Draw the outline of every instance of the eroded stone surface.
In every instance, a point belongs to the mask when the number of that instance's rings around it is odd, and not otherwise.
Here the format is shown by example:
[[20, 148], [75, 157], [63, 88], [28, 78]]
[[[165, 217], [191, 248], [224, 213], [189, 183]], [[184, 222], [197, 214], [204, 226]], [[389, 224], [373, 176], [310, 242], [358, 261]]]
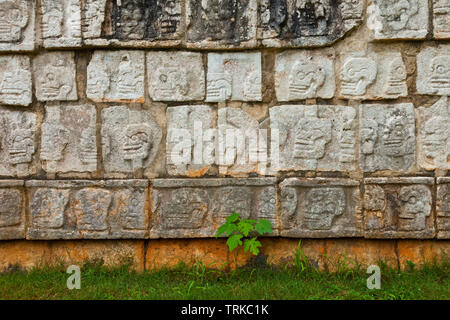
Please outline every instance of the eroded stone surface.
[[153, 51], [147, 53], [147, 68], [149, 87], [149, 94], [153, 101], [180, 101], [203, 100], [205, 96], [205, 77], [202, 57], [202, 53], [188, 52], [179, 52]]
[[278, 101], [290, 101], [314, 98], [320, 98], [329, 99], [334, 96], [335, 88], [335, 83], [334, 62], [335, 54], [333, 49], [319, 51], [286, 51], [277, 55], [276, 59], [275, 82], [275, 88]]
[[34, 28], [35, 24], [35, 0], [0, 0], [0, 14], [1, 18], [0, 25], [0, 51], [32, 51], [35, 47], [35, 32]]
[[76, 76], [76, 67], [73, 52], [59, 52], [48, 52], [40, 54], [33, 59], [33, 70], [34, 84], [36, 92], [36, 96], [39, 101], [72, 101], [78, 99]]
[[21, 239], [25, 237], [25, 222], [24, 199], [23, 191], [18, 188], [0, 188], [0, 200], [2, 205], [0, 207], [0, 240], [17, 239]]
[[357, 112], [354, 107], [336, 106], [318, 106], [314, 105], [300, 106], [289, 106], [271, 107], [270, 112], [270, 125], [272, 137], [276, 129], [279, 133], [279, 164], [272, 163], [272, 169], [276, 171], [303, 170], [334, 171], [350, 171], [356, 169], [356, 116]]
[[13, 111], [2, 108], [0, 112], [0, 176], [26, 176], [35, 172], [35, 153], [37, 149], [37, 145], [35, 140], [35, 136], [37, 129], [36, 117], [34, 113], [30, 112]]
[[442, 45], [437, 47], [427, 47], [420, 52], [417, 57], [417, 90], [419, 94], [442, 95], [450, 95], [450, 45]]
[[153, 180], [152, 195], [152, 216], [150, 238], [181, 238], [214, 237], [217, 232], [217, 227], [224, 223], [227, 216], [234, 212], [240, 213], [242, 218], [253, 219], [263, 218], [272, 222], [274, 232], [273, 235], [277, 235], [278, 225], [276, 217], [277, 198], [275, 184], [275, 179], [266, 178], [260, 179], [249, 179], [161, 179]]
[[292, 46], [299, 47], [320, 46], [330, 44], [343, 37], [349, 31], [360, 24], [362, 20], [364, 4], [365, 0], [340, 0], [336, 1], [328, 0], [263, 0], [259, 2], [258, 13], [258, 28], [257, 33], [258, 39], [262, 39], [263, 44], [267, 46]]
[[32, 93], [31, 66], [30, 59], [26, 56], [13, 55], [11, 56], [0, 56], [0, 65], [2, 66], [0, 70], [0, 103], [15, 105], [27, 106], [31, 104], [32, 100]]
[[419, 129], [419, 135], [417, 139], [418, 145], [418, 164], [423, 168], [427, 170], [442, 169], [446, 170], [450, 169], [450, 103], [447, 97], [443, 97], [437, 102], [429, 108], [421, 107], [417, 109]]
[[354, 99], [392, 99], [408, 96], [408, 89], [406, 81], [407, 77], [406, 68], [400, 52], [383, 48], [383, 50], [379, 52], [370, 51], [369, 53], [354, 53], [345, 56], [341, 59], [340, 82], [341, 80], [340, 93], [341, 98]]
[[139, 111], [131, 110], [123, 106], [115, 106], [106, 108], [102, 110], [102, 152], [104, 169], [107, 173], [116, 172], [129, 173], [148, 167], [154, 160], [160, 148], [162, 136], [162, 130], [156, 121], [145, 111]]
[[349, 237], [361, 237], [363, 232], [362, 216], [358, 181], [349, 180], [329, 179], [309, 179], [291, 178], [283, 181], [280, 186], [281, 190], [281, 235], [288, 237], [308, 238]]
[[433, 0], [433, 20], [434, 34], [435, 38], [440, 39], [450, 39], [450, 0]]
[[81, 15], [80, 0], [41, 0], [40, 10], [41, 8], [41, 33], [44, 47], [80, 47], [82, 42], [81, 29]]
[[40, 159], [43, 164], [43, 169], [47, 172], [51, 173], [64, 172], [92, 172], [97, 169], [96, 116], [96, 111], [94, 106], [90, 105], [78, 105], [74, 106], [46, 106], [45, 111], [45, 119], [41, 128], [41, 140]]
[[405, 104], [383, 105], [360, 105], [359, 161], [361, 169], [366, 172], [373, 172], [383, 170], [389, 170], [401, 172], [408, 172], [415, 166], [415, 130], [414, 109], [413, 104]]
[[[167, 125], [166, 156], [167, 170], [169, 175], [202, 176], [214, 162], [214, 137], [209, 129], [214, 128], [214, 117], [211, 107], [204, 105], [194, 105], [190, 106], [167, 107]], [[203, 150], [198, 150], [195, 146], [200, 146]]]
[[188, 47], [208, 47], [215, 48], [240, 46], [238, 47], [253, 46], [256, 44], [257, 0], [206, 0], [202, 1], [190, 0], [186, 0], [186, 18]]
[[[434, 183], [434, 178], [422, 178], [428, 181], [416, 181], [413, 179], [403, 178], [400, 182], [390, 178], [374, 179], [376, 178], [365, 181], [364, 205], [365, 209], [364, 213], [365, 237], [372, 238], [431, 238], [435, 236], [434, 219], [434, 209], [432, 205], [432, 186]], [[428, 182], [427, 184], [420, 182]]]
[[145, 238], [148, 228], [148, 220], [145, 209], [147, 205], [147, 187], [125, 186], [118, 188], [105, 188], [102, 182], [90, 181], [90, 186], [80, 187], [67, 182], [58, 187], [50, 186], [30, 187], [30, 225], [27, 231], [27, 239], [101, 239], [124, 238]]
[[128, 51], [120, 50], [118, 51], [95, 51], [87, 69], [87, 97], [95, 101], [104, 102], [116, 101], [117, 102], [144, 102], [144, 87], [145, 53], [141, 51]]
[[368, 26], [373, 32], [375, 39], [424, 39], [428, 31], [428, 0], [406, 0], [402, 1], [394, 0], [370, 0], [368, 10]]
[[229, 100], [246, 101], [261, 101], [262, 97], [261, 90], [261, 52], [253, 53], [208, 53], [208, 60], [207, 87], [207, 94], [206, 101], [211, 102], [216, 102]]
[[437, 226], [438, 232], [437, 237], [443, 239], [450, 239], [450, 178], [441, 178], [438, 180], [437, 195]]
[[93, 38], [97, 38], [101, 36], [103, 22], [104, 24], [106, 7], [107, 0], [85, 0], [82, 4], [81, 12], [82, 14], [81, 26], [82, 36], [85, 39]]

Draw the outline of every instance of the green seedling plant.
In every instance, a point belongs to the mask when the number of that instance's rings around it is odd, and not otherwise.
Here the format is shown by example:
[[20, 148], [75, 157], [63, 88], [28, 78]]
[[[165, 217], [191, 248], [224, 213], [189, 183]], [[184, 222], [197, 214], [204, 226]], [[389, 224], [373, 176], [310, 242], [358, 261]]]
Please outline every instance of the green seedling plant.
[[226, 242], [230, 252], [234, 251], [237, 247], [242, 246], [244, 247], [244, 252], [249, 252], [256, 256], [258, 255], [262, 246], [261, 242], [258, 239], [258, 235], [262, 236], [263, 235], [272, 233], [272, 224], [270, 221], [263, 219], [256, 220], [248, 219], [242, 219], [239, 213], [234, 212], [229, 216], [227, 217], [225, 223], [218, 228], [216, 238], [224, 234], [228, 238]]

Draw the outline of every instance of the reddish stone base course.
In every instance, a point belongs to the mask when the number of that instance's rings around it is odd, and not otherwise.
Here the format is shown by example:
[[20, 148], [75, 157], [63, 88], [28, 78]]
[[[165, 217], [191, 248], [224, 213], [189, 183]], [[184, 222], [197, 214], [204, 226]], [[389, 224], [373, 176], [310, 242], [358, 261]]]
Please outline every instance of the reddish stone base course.
[[[45, 266], [80, 264], [102, 261], [106, 266], [117, 267], [129, 262], [134, 270], [141, 272], [147, 270], [156, 270], [175, 267], [181, 262], [191, 266], [201, 261], [206, 267], [230, 269], [252, 263], [252, 255], [239, 251], [235, 261], [235, 254], [229, 252], [224, 239], [183, 239], [181, 240], [90, 240], [68, 241], [0, 241], [0, 272], [16, 269], [24, 269], [28, 270], [34, 267]], [[384, 261], [391, 267], [404, 269], [408, 267], [407, 261], [411, 261], [419, 267], [428, 262], [439, 261], [450, 256], [450, 240], [378, 240], [356, 239], [332, 239], [320, 240], [308, 239], [301, 242], [302, 251], [309, 261], [321, 270], [335, 271], [346, 267], [351, 268], [358, 265], [365, 266]], [[294, 263], [299, 239], [266, 238], [262, 240], [263, 245], [261, 253], [268, 264], [283, 266]]]

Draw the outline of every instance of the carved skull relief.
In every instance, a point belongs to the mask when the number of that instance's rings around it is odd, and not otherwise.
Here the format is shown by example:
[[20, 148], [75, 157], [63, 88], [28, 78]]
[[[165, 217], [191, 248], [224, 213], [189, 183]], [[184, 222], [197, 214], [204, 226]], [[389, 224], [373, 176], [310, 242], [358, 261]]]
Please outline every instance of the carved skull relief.
[[433, 58], [431, 64], [431, 70], [429, 82], [431, 87], [435, 89], [450, 89], [450, 55], [444, 55]]
[[372, 84], [375, 81], [377, 73], [377, 68], [376, 63], [372, 59], [366, 58], [350, 58], [344, 63], [341, 75], [341, 90], [342, 94], [346, 95], [357, 96], [365, 94], [368, 86]]
[[18, 42], [21, 40], [23, 31], [27, 25], [28, 21], [28, 6], [26, 0], [0, 0], [0, 42]]
[[409, 19], [413, 16], [419, 12], [418, 0], [378, 0], [380, 10], [380, 14], [383, 19], [383, 23], [384, 27], [388, 30], [394, 30], [396, 31], [404, 29], [408, 23]]
[[416, 186], [408, 186], [401, 189], [399, 194], [399, 198], [402, 202], [401, 212], [399, 216], [399, 230], [404, 231], [418, 231], [426, 229], [426, 219], [431, 213], [431, 192], [427, 187], [418, 185]]
[[168, 229], [197, 229], [201, 227], [204, 219], [209, 208], [208, 194], [205, 190], [193, 188], [181, 188], [183, 189], [172, 190], [170, 198], [170, 204], [165, 206], [165, 213], [163, 211], [165, 228]]
[[298, 61], [294, 66], [289, 76], [289, 88], [290, 92], [289, 97], [291, 99], [300, 98], [298, 99], [306, 98], [310, 98], [315, 97], [319, 88], [323, 86], [325, 79], [326, 75], [324, 69], [318, 65], [310, 62], [311, 61]]
[[306, 193], [305, 214], [304, 221], [305, 227], [311, 230], [329, 230], [332, 228], [333, 220], [344, 213], [346, 205], [345, 194], [344, 190], [341, 188], [313, 188]]

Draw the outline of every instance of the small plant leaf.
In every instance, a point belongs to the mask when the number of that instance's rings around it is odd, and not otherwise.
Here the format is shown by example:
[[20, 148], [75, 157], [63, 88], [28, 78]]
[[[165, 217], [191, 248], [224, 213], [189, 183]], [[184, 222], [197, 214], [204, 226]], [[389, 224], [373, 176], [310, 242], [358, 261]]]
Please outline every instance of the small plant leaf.
[[217, 232], [216, 237], [218, 237], [225, 233], [225, 236], [229, 236], [235, 231], [237, 231], [237, 228], [235, 224], [227, 223], [226, 223], [219, 227]]
[[231, 215], [226, 218], [226, 223], [233, 223], [240, 219], [240, 214], [235, 212], [234, 211]]
[[229, 248], [230, 252], [234, 250], [237, 246], [242, 245], [242, 241], [241, 240], [243, 237], [243, 235], [239, 234], [234, 234], [236, 235], [231, 235], [226, 242]]
[[253, 225], [252, 220], [241, 220], [238, 224], [238, 230], [246, 237], [247, 237], [250, 231], [254, 230], [254, 226]]
[[269, 233], [268, 234], [272, 233], [272, 225], [270, 221], [264, 219], [260, 219], [256, 225], [255, 228], [258, 233], [262, 235], [265, 233]]
[[244, 251], [246, 252], [250, 251], [255, 256], [259, 254], [259, 249], [257, 249], [263, 245], [258, 241], [256, 237], [252, 237], [254, 238], [244, 240]]

